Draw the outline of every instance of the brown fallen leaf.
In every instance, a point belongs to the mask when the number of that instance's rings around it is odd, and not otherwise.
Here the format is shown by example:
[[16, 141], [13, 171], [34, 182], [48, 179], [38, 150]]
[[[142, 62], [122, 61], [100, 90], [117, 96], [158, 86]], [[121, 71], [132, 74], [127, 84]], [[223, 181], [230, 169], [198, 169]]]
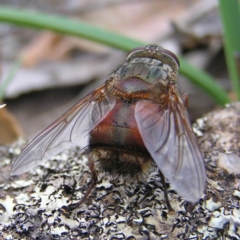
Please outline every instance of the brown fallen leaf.
[[[187, 6], [185, 0], [177, 1], [173, 0], [165, 1], [158, 1], [154, 0], [148, 1], [118, 1], [118, 3], [110, 1], [104, 1], [104, 4], [100, 3], [96, 0], [92, 2], [86, 1], [80, 1], [68, 16], [74, 19], [79, 19], [88, 23], [105, 29], [150, 43], [156, 42], [159, 38], [168, 34], [172, 31], [171, 21], [179, 22], [188, 12], [190, 7], [195, 6], [198, 1], [188, 2]], [[84, 39], [70, 36], [66, 36], [47, 31], [43, 31], [30, 41], [30, 43], [23, 49], [24, 55], [23, 66], [32, 67], [45, 60], [58, 60], [63, 58], [70, 54], [72, 50], [79, 49], [90, 51], [106, 52], [106, 48], [103, 46]]]
[[45, 59], [51, 57], [54, 51], [53, 49], [55, 44], [56, 46], [57, 42], [59, 42], [62, 37], [62, 36], [59, 35], [51, 32], [46, 31], [37, 35], [32, 41], [31, 43], [27, 45], [23, 51], [23, 59], [23, 65], [27, 67], [31, 67], [35, 65]]
[[1, 106], [0, 104], [0, 108], [2, 108], [6, 106], [6, 104], [2, 104]]
[[24, 135], [22, 130], [20, 126], [14, 116], [8, 111], [6, 107], [2, 107], [4, 108], [0, 108], [0, 145], [4, 145], [12, 143], [18, 139], [18, 138], [23, 136]]

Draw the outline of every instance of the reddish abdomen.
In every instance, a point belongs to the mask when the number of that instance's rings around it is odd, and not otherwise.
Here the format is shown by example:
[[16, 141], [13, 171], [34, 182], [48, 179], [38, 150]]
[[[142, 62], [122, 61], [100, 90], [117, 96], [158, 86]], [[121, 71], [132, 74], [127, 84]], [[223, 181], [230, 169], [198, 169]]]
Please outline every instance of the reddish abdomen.
[[95, 127], [92, 131], [90, 137], [90, 146], [94, 145], [98, 145], [111, 146], [130, 150], [135, 151], [147, 152], [147, 151], [137, 127], [137, 124], [135, 120], [134, 113], [135, 103], [131, 104], [126, 103], [120, 100], [117, 100], [116, 105], [102, 122]]

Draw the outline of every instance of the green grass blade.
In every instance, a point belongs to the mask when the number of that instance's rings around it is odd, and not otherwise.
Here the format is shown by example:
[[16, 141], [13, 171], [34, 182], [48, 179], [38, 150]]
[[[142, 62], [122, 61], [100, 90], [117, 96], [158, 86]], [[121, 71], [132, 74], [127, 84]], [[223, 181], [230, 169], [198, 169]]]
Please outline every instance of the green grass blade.
[[180, 58], [180, 65], [181, 73], [186, 77], [191, 80], [191, 82], [198, 86], [211, 96], [218, 104], [223, 105], [229, 102], [230, 102], [229, 98], [225, 91], [216, 83], [212, 77], [204, 72], [197, 69], [185, 61], [184, 62], [182, 58]]
[[[41, 29], [45, 29], [54, 31], [58, 33], [71, 35], [80, 37], [120, 49], [125, 51], [129, 51], [134, 48], [140, 46], [146, 45], [146, 43], [123, 36], [119, 34], [113, 33], [85, 23], [63, 17], [44, 14], [36, 12], [27, 11], [25, 10], [5, 8], [0, 6], [0, 22], [10, 23], [16, 25], [25, 27], [29, 27]], [[191, 77], [190, 80], [202, 88], [219, 104], [224, 104], [230, 101], [229, 100], [227, 94], [209, 75], [198, 70], [192, 66], [182, 59], [181, 58], [180, 63], [181, 67], [180, 72], [187, 77]], [[192, 70], [194, 73], [193, 75]]]
[[6, 90], [14, 77], [18, 69], [21, 67], [23, 58], [21, 56], [20, 58], [16, 60], [10, 70], [5, 78], [2, 83], [0, 89], [0, 104], [3, 101], [4, 95], [6, 91]]
[[229, 73], [232, 84], [232, 88], [235, 92], [237, 96], [237, 99], [240, 100], [240, 77], [238, 73], [237, 65], [234, 54], [239, 53], [240, 53], [240, 16], [239, 1], [237, 0], [219, 0], [219, 8], [221, 16], [224, 33], [224, 44], [225, 52], [227, 63]]
[[5, 8], [0, 5], [0, 21], [10, 23], [17, 25], [26, 27], [30, 27], [40, 29], [46, 29], [54, 31], [59, 33], [71, 35], [83, 38], [114, 47], [127, 51], [136, 47], [140, 45], [145, 45], [144, 43], [118, 34], [103, 30], [102, 29], [86, 23], [72, 19], [67, 18], [62, 16], [49, 15], [37, 12], [30, 11], [18, 9]]

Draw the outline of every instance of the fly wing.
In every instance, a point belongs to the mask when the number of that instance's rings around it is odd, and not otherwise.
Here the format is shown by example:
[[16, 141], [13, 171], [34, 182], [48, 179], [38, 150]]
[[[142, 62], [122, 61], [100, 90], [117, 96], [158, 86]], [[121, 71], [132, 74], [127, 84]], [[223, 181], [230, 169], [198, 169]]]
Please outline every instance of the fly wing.
[[173, 189], [177, 191], [179, 195], [188, 201], [195, 202], [202, 196], [205, 188], [206, 175], [202, 156], [196, 139], [189, 120], [188, 114], [181, 98], [178, 103], [171, 102], [166, 110], [164, 108], [150, 100], [141, 100], [137, 102], [135, 109], [135, 116], [137, 124], [145, 145], [158, 167], [169, 181]]
[[73, 142], [81, 141], [81, 137], [85, 137], [93, 128], [101, 122], [115, 105], [115, 98], [107, 95], [104, 85], [89, 94], [77, 103], [64, 114], [43, 131], [28, 144], [14, 161], [12, 165], [11, 175], [16, 175], [21, 174], [40, 164], [42, 160], [53, 156], [59, 153], [69, 146]]

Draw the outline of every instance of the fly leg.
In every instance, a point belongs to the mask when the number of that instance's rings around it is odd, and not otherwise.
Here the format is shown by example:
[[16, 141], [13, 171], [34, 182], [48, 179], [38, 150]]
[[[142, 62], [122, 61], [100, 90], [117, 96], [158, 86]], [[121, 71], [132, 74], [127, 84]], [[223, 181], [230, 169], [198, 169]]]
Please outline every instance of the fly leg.
[[172, 208], [168, 197], [167, 188], [164, 175], [163, 175], [161, 171], [159, 169], [159, 171], [161, 178], [162, 183], [164, 192], [164, 195], [168, 209], [170, 212], [174, 212], [173, 208]]
[[183, 96], [182, 97], [185, 107], [188, 108], [188, 95], [189, 94], [185, 93], [181, 95]]
[[94, 163], [91, 157], [89, 159], [89, 168], [91, 172], [92, 178], [92, 182], [91, 184], [82, 198], [78, 203], [74, 204], [73, 203], [70, 207], [69, 205], [69, 210], [73, 210], [77, 208], [83, 203], [84, 203], [88, 196], [91, 192], [94, 187], [96, 186], [97, 180], [97, 173], [94, 167]]

